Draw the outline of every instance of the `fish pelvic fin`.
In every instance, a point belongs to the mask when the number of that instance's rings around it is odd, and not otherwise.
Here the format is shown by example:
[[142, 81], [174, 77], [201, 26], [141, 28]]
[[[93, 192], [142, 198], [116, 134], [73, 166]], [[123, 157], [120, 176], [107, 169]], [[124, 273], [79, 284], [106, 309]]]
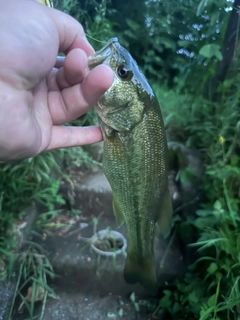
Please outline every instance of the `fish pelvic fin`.
[[123, 214], [122, 214], [118, 205], [115, 199], [113, 197], [113, 209], [114, 215], [118, 224], [119, 228], [124, 222], [124, 219]]
[[172, 205], [169, 191], [167, 191], [163, 199], [163, 204], [161, 209], [161, 213], [159, 218], [156, 224], [156, 231], [157, 233], [165, 238], [167, 238], [171, 230], [172, 226]]
[[129, 252], [127, 257], [125, 266], [124, 271], [124, 278], [126, 282], [130, 284], [134, 284], [139, 282], [149, 293], [156, 294], [158, 289], [157, 282], [157, 278], [154, 258], [153, 257], [149, 257], [147, 258], [141, 257], [134, 252]]

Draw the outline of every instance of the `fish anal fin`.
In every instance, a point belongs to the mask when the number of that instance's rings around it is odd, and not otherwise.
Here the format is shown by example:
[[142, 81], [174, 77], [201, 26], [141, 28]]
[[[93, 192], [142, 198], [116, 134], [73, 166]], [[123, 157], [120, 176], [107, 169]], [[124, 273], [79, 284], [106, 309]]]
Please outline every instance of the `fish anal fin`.
[[156, 224], [156, 231], [157, 233], [165, 238], [167, 238], [171, 230], [172, 226], [172, 205], [170, 197], [170, 193], [167, 191], [163, 199], [164, 199], [163, 202], [160, 215], [158, 220]]
[[124, 271], [124, 278], [127, 283], [132, 284], [137, 283], [139, 282], [148, 292], [155, 295], [158, 289], [157, 282], [157, 278], [155, 266], [155, 262], [153, 257], [149, 257], [147, 258], [143, 257], [139, 257], [138, 255], [133, 252], [129, 252], [127, 257], [125, 266]]
[[118, 205], [115, 199], [113, 197], [113, 209], [116, 220], [119, 226], [120, 226], [124, 223], [124, 219], [123, 214], [122, 214]]

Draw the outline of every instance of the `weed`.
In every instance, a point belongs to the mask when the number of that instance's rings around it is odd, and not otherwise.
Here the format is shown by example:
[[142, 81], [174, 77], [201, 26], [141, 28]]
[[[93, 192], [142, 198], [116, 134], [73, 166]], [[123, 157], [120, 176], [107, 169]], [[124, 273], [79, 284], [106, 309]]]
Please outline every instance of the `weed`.
[[[34, 316], [34, 304], [38, 301], [42, 301], [42, 310], [39, 319], [43, 319], [44, 310], [48, 296], [56, 298], [54, 291], [49, 286], [47, 282], [49, 278], [54, 278], [55, 274], [49, 261], [45, 254], [44, 250], [37, 243], [26, 241], [22, 252], [18, 253], [12, 253], [0, 248], [1, 254], [5, 256], [8, 261], [7, 269], [9, 278], [16, 278], [16, 284], [13, 298], [8, 317], [9, 320], [13, 318], [15, 303], [20, 300], [21, 302], [18, 307], [17, 312], [21, 312], [25, 309], [27, 309], [31, 320]], [[16, 267], [18, 269], [16, 277], [15, 275]], [[28, 293], [24, 296], [23, 292], [27, 292]]]
[[[199, 147], [205, 154], [205, 175], [203, 181], [203, 202], [195, 217], [188, 216], [185, 221], [178, 223], [178, 230], [182, 226], [188, 226], [198, 237], [195, 243], [189, 245], [196, 250], [196, 260], [189, 268], [183, 278], [174, 280], [170, 285], [169, 289], [163, 290], [163, 295], [160, 301], [160, 310], [157, 306], [156, 311], [177, 320], [188, 318], [193, 319], [208, 320], [235, 320], [239, 319], [240, 289], [239, 275], [240, 269], [240, 232], [239, 199], [240, 187], [239, 154], [240, 147], [239, 138], [239, 102], [240, 96], [238, 90], [226, 97], [226, 90], [224, 89], [225, 99], [216, 103], [211, 103], [201, 99], [193, 101], [186, 95], [179, 98], [177, 93], [170, 92], [166, 97], [172, 97], [168, 105], [170, 112], [167, 119], [167, 124], [172, 128], [172, 123], [180, 132], [177, 138], [181, 137], [183, 141], [190, 146]], [[231, 84], [239, 88], [240, 84], [240, 79]], [[176, 106], [183, 102], [182, 108]], [[162, 95], [159, 89], [158, 95]]]

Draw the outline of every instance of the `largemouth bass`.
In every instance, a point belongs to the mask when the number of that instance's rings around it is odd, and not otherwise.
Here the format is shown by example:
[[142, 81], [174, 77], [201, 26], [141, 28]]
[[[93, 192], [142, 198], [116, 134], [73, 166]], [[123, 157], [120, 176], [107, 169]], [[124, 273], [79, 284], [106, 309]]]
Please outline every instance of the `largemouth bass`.
[[168, 179], [166, 166], [167, 146], [162, 116], [158, 102], [146, 79], [127, 50], [120, 45], [117, 38], [111, 38], [104, 47], [88, 59], [89, 70], [102, 63], [110, 66], [114, 73], [114, 82], [101, 99], [96, 107], [104, 139], [103, 162], [104, 172], [112, 188], [114, 213], [119, 223], [126, 223], [128, 234], [128, 240], [127, 257], [124, 272], [124, 277], [127, 283], [139, 283], [148, 290], [155, 290], [157, 286], [157, 279], [154, 255], [154, 241], [155, 229], [163, 236], [167, 236], [171, 227], [172, 208], [168, 188]]

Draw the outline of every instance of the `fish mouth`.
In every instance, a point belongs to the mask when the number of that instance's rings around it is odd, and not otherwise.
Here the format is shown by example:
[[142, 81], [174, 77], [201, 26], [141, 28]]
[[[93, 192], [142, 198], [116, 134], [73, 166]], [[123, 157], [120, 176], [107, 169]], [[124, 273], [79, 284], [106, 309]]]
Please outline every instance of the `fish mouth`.
[[98, 65], [101, 64], [116, 53], [117, 49], [120, 45], [118, 41], [118, 38], [114, 37], [115, 38], [111, 38], [100, 50], [96, 52], [91, 56], [88, 57], [88, 66], [89, 70], [91, 70]]

